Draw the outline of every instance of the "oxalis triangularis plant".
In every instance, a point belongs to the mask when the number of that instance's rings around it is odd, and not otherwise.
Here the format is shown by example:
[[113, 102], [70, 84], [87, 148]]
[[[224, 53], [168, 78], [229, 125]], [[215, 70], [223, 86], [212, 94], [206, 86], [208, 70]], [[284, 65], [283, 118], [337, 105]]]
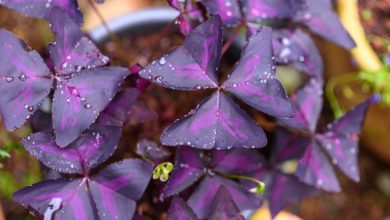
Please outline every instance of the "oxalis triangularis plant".
[[[48, 46], [50, 57], [42, 57], [8, 30], [0, 30], [0, 110], [4, 125], [10, 131], [20, 128], [37, 111], [44, 100], [50, 100], [52, 125], [28, 136], [22, 140], [25, 149], [45, 166], [57, 172], [55, 176], [15, 192], [13, 198], [39, 219], [133, 219], [138, 199], [149, 200], [150, 204], [170, 204], [168, 209], [161, 209], [154, 217], [166, 212], [167, 219], [244, 219], [266, 203], [273, 217], [289, 204], [321, 191], [339, 192], [341, 189], [334, 170], [335, 166], [354, 181], [360, 181], [357, 161], [359, 136], [368, 106], [381, 100], [379, 96], [373, 96], [322, 129], [317, 126], [322, 109], [323, 65], [321, 57], [310, 35], [316, 34], [347, 49], [354, 48], [354, 43], [342, 26], [332, 8], [332, 0], [200, 0], [196, 1], [168, 0], [169, 5], [181, 12], [175, 20], [184, 38], [183, 44], [145, 67], [134, 65], [131, 69], [110, 66], [110, 61], [80, 30], [83, 18], [75, 0], [0, 0], [0, 5], [17, 11], [25, 15], [46, 19], [57, 39]], [[103, 164], [114, 152], [134, 103], [150, 82], [174, 90], [209, 90], [213, 93], [184, 117], [172, 123], [161, 135], [161, 145], [171, 146], [170, 151], [151, 141], [140, 140], [135, 157], [109, 165]], [[225, 80], [219, 70], [220, 60], [240, 32], [245, 32], [247, 43], [242, 49], [241, 57]], [[288, 95], [275, 75], [276, 66], [291, 66], [306, 75], [308, 80], [294, 92]], [[275, 118], [276, 128], [266, 133], [246, 111], [241, 108], [243, 104]], [[286, 164], [298, 161], [297, 169], [286, 169]], [[139, 211], [134, 218], [153, 218]], [[264, 154], [256, 148], [270, 148], [271, 154]], [[160, 184], [149, 184], [151, 179], [164, 182]], [[267, 138], [275, 141], [267, 147]]]

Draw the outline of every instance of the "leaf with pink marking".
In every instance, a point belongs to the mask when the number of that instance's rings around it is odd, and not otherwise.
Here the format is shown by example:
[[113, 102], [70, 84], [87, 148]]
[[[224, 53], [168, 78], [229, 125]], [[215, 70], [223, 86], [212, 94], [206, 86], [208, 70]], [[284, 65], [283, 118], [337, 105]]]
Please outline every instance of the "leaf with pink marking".
[[97, 123], [101, 125], [112, 126], [122, 127], [129, 117], [130, 112], [133, 107], [134, 103], [136, 102], [140, 95], [140, 90], [133, 88], [128, 88], [118, 93], [115, 97], [107, 107], [99, 116]]
[[321, 83], [313, 79], [312, 78], [305, 86], [299, 90], [294, 94], [290, 95], [290, 99], [294, 113], [294, 117], [290, 119], [280, 118], [279, 122], [283, 125], [293, 129], [297, 129], [301, 131], [314, 133], [316, 129], [317, 124], [322, 108], [323, 99], [322, 94], [322, 83]]
[[50, 168], [62, 173], [66, 173], [75, 174], [73, 173], [83, 174], [88, 172], [108, 159], [112, 155], [116, 148], [121, 134], [121, 129], [118, 127], [113, 127], [94, 125], [80, 136], [79, 138], [66, 148], [59, 148], [54, 139], [54, 135], [52, 131], [34, 133], [23, 140], [23, 144], [27, 151], [34, 157]]
[[83, 22], [83, 16], [79, 8], [78, 4], [76, 0], [1, 0], [0, 5], [16, 11], [26, 16], [30, 16], [40, 18], [46, 18], [46, 15], [54, 8], [58, 8], [68, 14], [71, 19], [80, 27]]
[[293, 1], [285, 0], [239, 0], [243, 8], [246, 8], [246, 13], [245, 13], [247, 20], [252, 21], [258, 21], [268, 19], [281, 19], [292, 18], [296, 12], [299, 8], [299, 4], [297, 4]]
[[128, 76], [129, 72], [127, 69], [118, 67], [102, 67], [91, 70], [84, 70], [69, 79], [57, 83], [59, 83], [54, 94], [52, 111], [53, 113], [53, 126], [55, 131], [57, 144], [62, 147], [65, 147], [73, 141], [95, 121], [101, 112], [105, 109], [116, 94], [124, 78]]
[[[293, 175], [282, 171], [282, 167], [285, 162], [296, 159], [299, 159], [302, 155], [305, 149], [305, 145], [301, 146], [297, 142], [295, 146], [284, 144], [285, 135], [289, 135], [286, 131], [281, 133], [278, 129], [276, 138], [277, 142], [274, 144], [272, 153], [270, 159], [266, 160], [262, 155], [258, 154], [259, 159], [257, 163], [261, 164], [255, 169], [249, 170], [245, 175], [264, 182], [265, 184], [265, 192], [258, 197], [263, 200], [267, 200], [270, 208], [271, 214], [274, 218], [278, 212], [285, 208], [291, 203], [298, 202], [304, 197], [312, 195], [316, 192], [314, 187], [301, 182]], [[242, 182], [249, 190], [259, 186], [255, 182], [244, 180]]]
[[127, 159], [114, 164], [110, 165], [104, 169], [98, 174], [90, 178], [90, 191], [98, 212], [100, 219], [106, 220], [117, 219], [131, 219], [134, 214], [136, 205], [135, 201], [137, 201], [143, 194], [151, 178], [153, 168], [151, 164], [138, 159]]
[[357, 156], [359, 151], [358, 143], [364, 120], [366, 114], [370, 105], [379, 101], [378, 97], [374, 96], [356, 107], [341, 118], [328, 126], [326, 131], [324, 133], [317, 135], [317, 139], [330, 157], [333, 163], [343, 171], [343, 173], [356, 182], [360, 180], [357, 160], [358, 160]]
[[172, 153], [166, 147], [161, 145], [157, 143], [146, 139], [139, 140], [136, 146], [136, 153], [144, 158], [146, 158], [152, 161], [156, 164], [159, 164], [168, 160]]
[[163, 145], [173, 146], [188, 145], [192, 147], [206, 149], [226, 149], [238, 147], [262, 147], [266, 145], [267, 140], [263, 130], [251, 119], [249, 115], [236, 104], [231, 99], [220, 92], [216, 92], [194, 110], [189, 113], [186, 117], [174, 123], [165, 130], [161, 136], [161, 141]]
[[297, 160], [301, 159], [304, 154], [306, 149], [309, 145], [311, 140], [298, 134], [293, 133], [287, 130], [282, 128], [278, 128], [275, 132], [275, 142], [272, 150], [272, 154], [270, 160], [271, 163], [275, 164], [279, 164], [288, 161], [293, 160]]
[[317, 144], [312, 142], [306, 150], [304, 155], [300, 161], [296, 175], [301, 181], [309, 185], [315, 186], [316, 188], [321, 189], [332, 192], [340, 192], [341, 188], [334, 170], [331, 165], [326, 156], [322, 150]]
[[152, 81], [162, 86], [174, 89], [183, 90], [198, 90], [204, 88], [213, 88], [217, 87], [216, 69], [219, 62], [222, 44], [222, 28], [220, 18], [217, 16], [213, 16], [212, 18], [198, 26], [186, 39], [181, 47], [180, 47], [163, 57], [154, 61], [141, 71], [138, 73], [141, 77]]
[[275, 77], [275, 64], [273, 58], [273, 53], [271, 40], [272, 36], [272, 28], [265, 27], [258, 30], [249, 40], [243, 51], [244, 51], [239, 62], [234, 68], [229, 78], [224, 82], [223, 87], [225, 90], [230, 92], [254, 108], [267, 114], [278, 117], [292, 117], [292, 112], [291, 105], [281, 84]]
[[228, 190], [223, 186], [220, 186], [213, 200], [213, 202], [210, 211], [208, 215], [208, 219], [213, 220], [242, 220], [246, 219], [241, 215], [241, 212], [237, 205], [234, 201]]
[[169, 209], [167, 213], [167, 220], [198, 220], [197, 216], [196, 215], [184, 200], [179, 197], [174, 197], [171, 202], [170, 205]]
[[206, 176], [202, 181], [195, 191], [190, 197], [187, 202], [199, 218], [203, 219], [207, 217], [213, 205], [213, 199], [216, 195], [218, 190], [221, 186], [225, 187], [228, 192], [230, 193], [233, 200], [240, 210], [241, 211], [248, 210], [252, 210], [261, 207], [261, 202], [255, 195], [255, 194], [250, 192], [241, 185], [231, 180], [218, 176]]
[[323, 80], [324, 69], [323, 64], [322, 58], [315, 44], [309, 35], [305, 33], [299, 29], [295, 29], [294, 31], [288, 30], [284, 30], [273, 31], [273, 46], [275, 53], [276, 63], [280, 65], [287, 65], [291, 64], [298, 70], [304, 72], [307, 76], [313, 77], [317, 80]]
[[255, 149], [246, 149], [238, 148], [240, 149], [224, 150], [216, 150], [212, 151], [211, 157], [210, 166], [214, 168], [214, 171], [222, 173], [239, 174], [247, 173], [257, 169], [262, 166], [263, 157], [260, 156]]
[[177, 194], [189, 187], [202, 177], [204, 172], [203, 168], [205, 167], [203, 156], [203, 151], [193, 149], [189, 147], [184, 147], [184, 146], [177, 149], [176, 151], [174, 167], [173, 171], [169, 179], [166, 183], [161, 193], [161, 197], [169, 197], [175, 194]]
[[218, 15], [220, 16], [223, 23], [223, 24], [231, 26], [235, 26], [240, 24], [242, 16], [241, 11], [240, 5], [238, 1], [239, 0], [202, 0], [201, 2], [206, 8], [209, 13], [214, 15]]
[[[358, 153], [358, 143], [359, 139], [358, 135], [360, 134], [365, 116], [369, 106], [379, 101], [380, 97], [373, 96], [347, 113], [341, 118], [333, 123], [328, 125], [324, 133], [316, 133], [312, 135], [309, 146], [300, 162], [297, 173], [297, 175], [301, 181], [327, 191], [336, 192], [341, 190], [335, 174], [332, 167], [332, 164], [338, 167], [350, 178], [355, 181], [359, 181], [359, 173], [357, 161]], [[327, 157], [328, 155], [330, 158], [330, 162]]]
[[337, 44], [346, 49], [350, 49], [355, 47], [356, 45], [353, 40], [343, 26], [339, 19], [337, 15], [333, 10], [332, 2], [328, 0], [317, 1], [319, 0], [305, 0], [305, 9], [303, 12], [297, 13], [295, 20], [306, 25], [310, 30], [324, 38], [332, 42]]
[[94, 209], [93, 202], [90, 197], [88, 191], [87, 182], [81, 179], [72, 180], [64, 179], [57, 180], [50, 180], [37, 183], [22, 189], [14, 193], [13, 198], [16, 202], [20, 204], [30, 211], [35, 216], [39, 218], [50, 219], [75, 219], [82, 220], [97, 219], [98, 215]]
[[79, 72], [83, 69], [89, 69], [106, 65], [109, 61], [109, 58], [103, 55], [92, 41], [85, 36], [81, 31], [79, 26], [73, 22], [69, 16], [61, 11], [59, 8], [53, 8], [47, 16], [47, 18], [51, 24], [50, 26], [56, 37], [56, 41], [49, 46], [50, 55], [56, 71], [56, 75], [61, 76], [71, 75]]
[[135, 210], [135, 201], [141, 197], [147, 186], [150, 180], [153, 168], [151, 164], [137, 159], [128, 159], [109, 166], [104, 169], [96, 175], [92, 176], [87, 176], [71, 179], [64, 179], [44, 181], [22, 189], [14, 193], [13, 199], [28, 209], [37, 217], [48, 219], [78, 219], [82, 220], [95, 219], [131, 219]]
[[[208, 215], [207, 216], [207, 220], [244, 220], [244, 218], [241, 214], [239, 209], [232, 198], [228, 190], [224, 186], [220, 186], [214, 198], [213, 199], [212, 206]], [[198, 220], [196, 215], [188, 205], [185, 201], [178, 197], [174, 197], [170, 205], [167, 218], [169, 220]]]
[[204, 19], [202, 11], [199, 7], [197, 3], [191, 0], [186, 0], [182, 1], [176, 0], [167, 0], [170, 5], [171, 6], [180, 12], [179, 16], [176, 19], [175, 23], [178, 24], [180, 32], [185, 36], [189, 35]]
[[22, 41], [6, 30], [0, 29], [0, 85], [0, 112], [3, 118], [4, 124], [8, 131], [12, 131], [22, 126], [31, 116], [37, 109], [41, 103], [49, 93], [52, 85], [52, 79], [50, 79], [50, 72], [43, 60], [36, 51], [29, 51], [24, 48], [28, 47]]

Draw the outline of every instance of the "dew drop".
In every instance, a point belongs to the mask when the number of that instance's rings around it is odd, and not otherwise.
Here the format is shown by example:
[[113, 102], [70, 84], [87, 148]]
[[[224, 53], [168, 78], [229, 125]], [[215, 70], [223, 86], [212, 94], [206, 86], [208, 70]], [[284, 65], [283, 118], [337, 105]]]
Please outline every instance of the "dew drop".
[[86, 104], [83, 106], [87, 109], [91, 109], [92, 106], [90, 104]]
[[167, 62], [166, 61], [165, 57], [163, 57], [159, 60], [159, 64], [163, 65]]
[[26, 76], [23, 72], [19, 77], [19, 78], [21, 81], [25, 81], [26, 80]]
[[8, 83], [13, 81], [14, 79], [15, 78], [11, 76], [7, 76], [6, 78], [6, 82], [8, 82]]

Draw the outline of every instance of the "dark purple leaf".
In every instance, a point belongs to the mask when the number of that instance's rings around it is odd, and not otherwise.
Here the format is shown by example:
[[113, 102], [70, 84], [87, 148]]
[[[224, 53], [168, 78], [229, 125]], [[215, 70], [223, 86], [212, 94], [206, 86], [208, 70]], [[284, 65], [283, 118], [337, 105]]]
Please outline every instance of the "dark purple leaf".
[[56, 42], [50, 45], [50, 54], [53, 61], [56, 72], [56, 75], [62, 76], [69, 75], [80, 72], [81, 70], [86, 68], [90, 69], [96, 67], [107, 65], [109, 58], [103, 55], [91, 40], [84, 36], [78, 25], [74, 23], [68, 15], [63, 13], [59, 8], [54, 8], [47, 16], [51, 26], [50, 26], [56, 37]]
[[359, 149], [358, 147], [359, 135], [362, 129], [363, 123], [369, 106], [378, 101], [378, 97], [374, 96], [356, 107], [341, 118], [328, 126], [328, 129], [322, 134], [317, 135], [317, 139], [321, 144], [323, 148], [329, 155], [334, 165], [335, 165], [341, 169], [345, 175], [357, 182], [360, 180], [357, 159]]
[[240, 210], [235, 203], [232, 197], [227, 189], [223, 186], [220, 186], [213, 200], [208, 217], [209, 220], [244, 220], [245, 218], [241, 215]]
[[151, 164], [142, 161], [138, 159], [128, 159], [109, 166], [95, 176], [79, 178], [74, 180], [68, 179], [53, 180], [41, 182], [25, 188], [19, 191], [14, 194], [14, 200], [21, 204], [37, 216], [41, 218], [50, 219], [78, 219], [82, 220], [97, 219], [131, 219], [135, 210], [135, 201], [140, 198], [147, 186], [150, 179], [153, 168]]
[[240, 24], [242, 15], [241, 16], [241, 11], [239, 2], [236, 0], [202, 0], [201, 2], [206, 8], [209, 13], [214, 15], [218, 15], [221, 17], [223, 24], [231, 26], [235, 26]]
[[204, 170], [205, 165], [203, 160], [203, 152], [193, 149], [189, 147], [181, 147], [176, 150], [175, 165], [172, 173], [169, 179], [166, 183], [162, 191], [161, 196], [164, 197], [169, 197], [180, 192], [184, 190], [193, 184], [203, 176]]
[[63, 173], [74, 173], [83, 174], [87, 173], [92, 169], [96, 167], [109, 158], [115, 150], [121, 134], [121, 129], [117, 127], [100, 126], [94, 125], [80, 136], [78, 139], [66, 148], [59, 148], [55, 142], [53, 132], [51, 131], [36, 133], [29, 136], [23, 140], [23, 144], [27, 151], [34, 157], [50, 168]]
[[234, 175], [241, 174], [251, 172], [261, 167], [263, 159], [257, 151], [253, 149], [245, 149], [239, 148], [241, 149], [225, 150], [215, 150], [212, 152], [210, 164], [214, 171], [221, 173], [230, 174], [236, 174]]
[[245, 13], [247, 20], [252, 21], [260, 21], [266, 19], [272, 19], [291, 18], [295, 15], [297, 8], [299, 4], [296, 4], [296, 2], [287, 0], [239, 0], [241, 3], [243, 11], [245, 7]]
[[145, 123], [151, 121], [157, 120], [159, 115], [144, 102], [140, 100], [136, 102], [133, 105], [130, 110], [128, 120], [127, 118], [127, 123], [130, 125], [135, 125]]
[[52, 85], [52, 81], [50, 78], [50, 72], [43, 60], [36, 51], [25, 51], [26, 46], [21, 40], [17, 38], [11, 33], [5, 30], [0, 30], [0, 94], [0, 111], [6, 128], [10, 131], [12, 131], [21, 126], [26, 122], [37, 109], [46, 96], [49, 94]]
[[26, 16], [29, 16], [41, 18], [46, 18], [47, 13], [54, 8], [59, 8], [63, 11], [68, 14], [70, 18], [80, 26], [83, 22], [83, 16], [80, 10], [76, 0], [0, 0], [0, 5], [1, 5], [14, 10]]
[[185, 201], [184, 201], [179, 197], [174, 197], [171, 202], [167, 215], [167, 220], [198, 220], [198, 219], [195, 214], [187, 204]]
[[152, 81], [162, 86], [174, 89], [187, 90], [196, 90], [204, 88], [213, 88], [217, 87], [216, 69], [219, 62], [222, 43], [222, 28], [220, 19], [218, 16], [214, 16], [196, 28], [185, 40], [183, 46], [178, 48], [167, 55], [159, 59], [154, 61], [148, 66], [144, 70], [140, 71], [139, 75], [144, 78]]
[[253, 107], [270, 115], [280, 117], [292, 117], [292, 112], [291, 105], [281, 84], [275, 77], [275, 66], [271, 41], [272, 33], [272, 28], [265, 27], [260, 29], [249, 39], [248, 43], [245, 47], [241, 58], [238, 64], [234, 68], [231, 75], [223, 84], [223, 88], [238, 97], [245, 102]]
[[[266, 190], [262, 197], [268, 201], [271, 214], [274, 217], [282, 210], [288, 206], [289, 204], [298, 202], [305, 197], [313, 195], [316, 191], [315, 188], [299, 181], [297, 177], [287, 174], [283, 173], [278, 170], [272, 170], [269, 168], [264, 169], [260, 169], [251, 175], [256, 179], [265, 180]], [[256, 187], [257, 185], [252, 182], [245, 182], [248, 186], [248, 188]]]
[[52, 111], [53, 113], [53, 126], [56, 133], [56, 141], [59, 146], [64, 147], [71, 143], [74, 140], [96, 120], [100, 112], [106, 108], [109, 103], [114, 97], [117, 92], [120, 85], [123, 80], [129, 73], [127, 69], [116, 67], [102, 67], [91, 70], [84, 70], [67, 80], [58, 82], [57, 88], [54, 94]]
[[339, 19], [337, 15], [333, 10], [331, 2], [327, 0], [323, 1], [311, 0], [305, 0], [305, 11], [300, 13], [296, 16], [296, 20], [306, 25], [315, 33], [334, 43], [338, 44], [346, 49], [350, 49], [356, 46], [353, 40], [344, 28]]
[[275, 31], [273, 33], [273, 47], [275, 52], [276, 62], [281, 65], [291, 64], [298, 70], [303, 72], [309, 76], [316, 78], [318, 80], [323, 80], [323, 74], [324, 70], [322, 58], [315, 44], [309, 35], [305, 33], [299, 29], [295, 29], [294, 31], [287, 30], [281, 29], [283, 30]]
[[152, 161], [156, 164], [157, 164], [161, 163], [165, 161], [170, 157], [171, 153], [168, 149], [154, 142], [149, 140], [143, 139], [137, 143], [136, 149], [136, 153], [144, 158], [146, 158]]
[[303, 155], [306, 149], [309, 145], [311, 140], [309, 138], [303, 137], [297, 134], [291, 133], [291, 132], [281, 128], [278, 128], [275, 133], [275, 143], [273, 147], [271, 156], [270, 163], [275, 165], [291, 160], [296, 160], [300, 159]]
[[291, 95], [290, 99], [294, 113], [294, 117], [290, 119], [284, 118], [280, 118], [279, 120], [282, 124], [291, 128], [300, 130], [306, 132], [314, 133], [316, 129], [317, 124], [322, 108], [323, 99], [322, 94], [322, 84], [317, 81], [312, 79], [301, 89], [296, 92], [296, 94]]
[[224, 186], [231, 195], [235, 203], [241, 211], [255, 209], [260, 207], [261, 203], [259, 199], [254, 194], [250, 192], [242, 186], [235, 182], [231, 180], [223, 178], [219, 176], [206, 176], [202, 181], [195, 191], [191, 196], [188, 201], [189, 206], [192, 208], [199, 218], [206, 218], [210, 210], [213, 203], [213, 199], [221, 186]]
[[166, 129], [161, 136], [161, 141], [163, 145], [173, 146], [188, 145], [192, 147], [207, 149], [228, 149], [234, 147], [262, 147], [266, 145], [267, 140], [263, 130], [250, 118], [251, 117], [229, 98], [220, 92], [216, 92], [212, 96], [202, 103], [194, 110], [189, 113], [185, 118], [176, 122]]
[[153, 168], [151, 164], [138, 159], [127, 159], [114, 164], [110, 165], [95, 176], [91, 177], [90, 186], [92, 197], [97, 207], [100, 219], [105, 219], [109, 220], [114, 219], [131, 219], [134, 213], [136, 204], [135, 203], [143, 194], [150, 180], [152, 174]]
[[62, 179], [58, 180], [51, 180], [38, 183], [20, 190], [13, 194], [13, 198], [14, 200], [32, 212], [36, 217], [47, 219], [66, 219], [75, 219], [82, 220], [97, 219], [98, 217], [93, 207], [93, 202], [90, 197], [88, 191], [87, 182], [83, 179], [71, 180]]
[[118, 93], [113, 100], [108, 106], [100, 115], [97, 123], [101, 125], [112, 126], [122, 127], [127, 120], [129, 116], [130, 111], [136, 101], [140, 95], [140, 90], [133, 88], [128, 88]]
[[330, 163], [326, 157], [324, 153], [317, 144], [312, 142], [307, 148], [304, 155], [300, 161], [296, 176], [302, 181], [307, 184], [314, 186], [319, 189], [321, 189], [332, 192], [339, 192], [341, 189], [335, 173]]

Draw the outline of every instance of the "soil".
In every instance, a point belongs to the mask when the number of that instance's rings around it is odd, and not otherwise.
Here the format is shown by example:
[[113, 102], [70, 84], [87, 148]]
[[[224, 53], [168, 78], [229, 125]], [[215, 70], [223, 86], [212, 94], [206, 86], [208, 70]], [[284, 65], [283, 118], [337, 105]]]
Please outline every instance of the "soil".
[[371, 44], [378, 54], [383, 55], [390, 55], [390, 0], [359, 0], [359, 5], [362, 23], [365, 31], [371, 43]]

